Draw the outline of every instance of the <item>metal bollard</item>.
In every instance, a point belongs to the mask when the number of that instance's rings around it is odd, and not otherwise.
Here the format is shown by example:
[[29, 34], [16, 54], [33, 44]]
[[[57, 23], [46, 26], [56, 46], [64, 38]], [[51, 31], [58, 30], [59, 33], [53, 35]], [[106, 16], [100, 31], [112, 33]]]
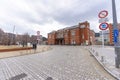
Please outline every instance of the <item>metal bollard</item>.
[[104, 56], [101, 56], [101, 62], [104, 62]]
[[94, 48], [93, 50], [93, 54], [95, 52]]
[[98, 52], [96, 52], [95, 55], [98, 56], [99, 56]]

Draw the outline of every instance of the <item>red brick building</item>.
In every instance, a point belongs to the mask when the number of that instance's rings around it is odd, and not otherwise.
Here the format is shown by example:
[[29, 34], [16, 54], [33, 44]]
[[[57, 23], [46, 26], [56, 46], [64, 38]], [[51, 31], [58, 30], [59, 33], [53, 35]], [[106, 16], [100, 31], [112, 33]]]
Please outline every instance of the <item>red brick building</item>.
[[95, 45], [95, 40], [96, 40], [95, 36], [95, 32], [92, 30], [90, 30], [90, 45]]
[[93, 43], [95, 38], [94, 39], [95, 34], [93, 30], [92, 32], [90, 29], [90, 26], [88, 22], [86, 21], [87, 22], [80, 23], [77, 25], [73, 26], [58, 30], [59, 31], [54, 31], [50, 33], [48, 33], [48, 44], [57, 45], [65, 45], [63, 44], [68, 45], [72, 44], [79, 45], [84, 45], [84, 44], [88, 45]]

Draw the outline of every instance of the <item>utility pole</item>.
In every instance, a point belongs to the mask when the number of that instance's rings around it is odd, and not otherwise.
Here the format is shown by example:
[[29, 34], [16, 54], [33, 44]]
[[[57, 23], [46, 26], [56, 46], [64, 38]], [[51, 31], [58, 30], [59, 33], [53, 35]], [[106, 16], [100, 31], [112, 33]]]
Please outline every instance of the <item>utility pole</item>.
[[14, 44], [15, 40], [14, 32], [15, 30], [15, 26], [14, 24], [13, 29], [12, 40], [12, 44]]
[[112, 0], [112, 6], [113, 20], [113, 28], [114, 40], [115, 54], [115, 64], [116, 68], [119, 68], [120, 60], [120, 50], [119, 37], [119, 32], [118, 27], [117, 18], [116, 9], [115, 0]]

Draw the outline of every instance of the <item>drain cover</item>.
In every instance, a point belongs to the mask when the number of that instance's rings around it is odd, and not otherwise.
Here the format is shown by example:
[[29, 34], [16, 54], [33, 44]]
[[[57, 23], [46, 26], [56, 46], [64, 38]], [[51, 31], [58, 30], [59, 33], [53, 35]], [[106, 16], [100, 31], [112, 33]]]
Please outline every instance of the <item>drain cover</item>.
[[10, 78], [9, 80], [19, 80], [27, 76], [27, 74], [23, 73], [20, 74]]
[[49, 77], [45, 80], [53, 80], [53, 78], [51, 77]]

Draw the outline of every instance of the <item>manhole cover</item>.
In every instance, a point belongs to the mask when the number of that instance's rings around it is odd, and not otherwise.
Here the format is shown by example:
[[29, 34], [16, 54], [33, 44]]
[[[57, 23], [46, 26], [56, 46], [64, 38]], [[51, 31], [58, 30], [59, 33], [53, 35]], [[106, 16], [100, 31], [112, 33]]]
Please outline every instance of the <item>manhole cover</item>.
[[51, 77], [49, 77], [45, 80], [53, 80], [53, 78]]
[[27, 74], [23, 73], [20, 74], [10, 78], [9, 80], [19, 80], [27, 76]]

